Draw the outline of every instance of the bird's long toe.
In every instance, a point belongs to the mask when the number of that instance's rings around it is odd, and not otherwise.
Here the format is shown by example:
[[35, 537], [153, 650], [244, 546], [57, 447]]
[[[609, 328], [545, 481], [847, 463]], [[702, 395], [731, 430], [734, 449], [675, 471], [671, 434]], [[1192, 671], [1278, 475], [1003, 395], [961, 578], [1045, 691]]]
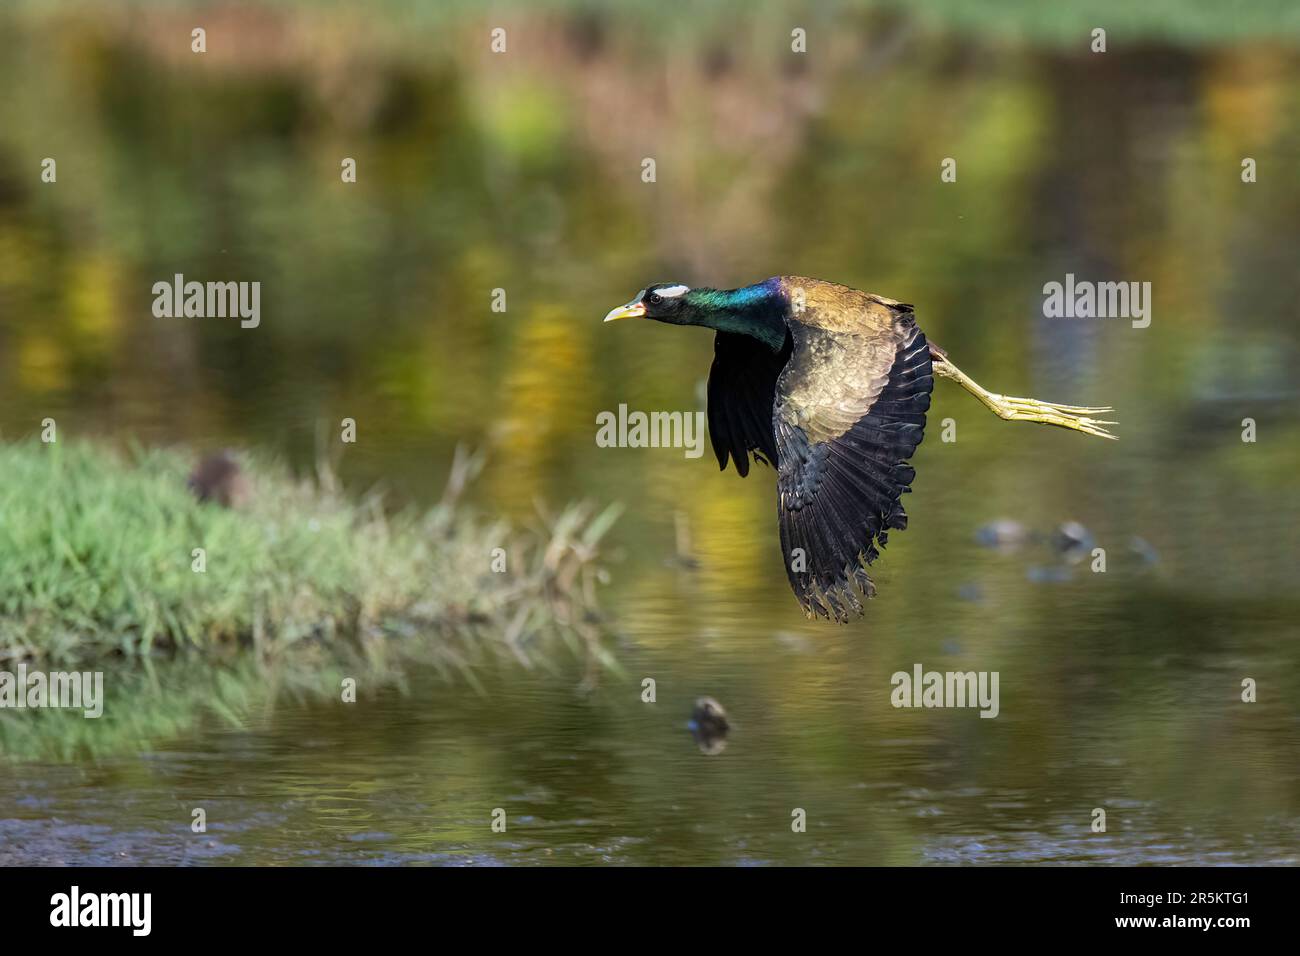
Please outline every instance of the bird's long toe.
[[1001, 417], [1010, 420], [1027, 421], [1052, 425], [1112, 440], [1117, 438], [1103, 426], [1119, 424], [1116, 422], [1092, 417], [1112, 411], [1111, 407], [1094, 407], [1072, 406], [1013, 396], [994, 396], [994, 403]]

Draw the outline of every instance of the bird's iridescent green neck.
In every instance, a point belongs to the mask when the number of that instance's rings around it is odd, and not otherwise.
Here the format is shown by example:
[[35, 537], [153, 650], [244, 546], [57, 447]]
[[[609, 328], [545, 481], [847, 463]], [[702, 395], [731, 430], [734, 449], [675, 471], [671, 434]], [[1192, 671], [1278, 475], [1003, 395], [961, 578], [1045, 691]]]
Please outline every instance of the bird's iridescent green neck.
[[744, 334], [762, 341], [776, 352], [783, 347], [787, 333], [785, 318], [788, 302], [777, 280], [772, 279], [753, 285], [731, 290], [703, 288], [692, 289], [683, 296], [690, 322], [724, 332]]

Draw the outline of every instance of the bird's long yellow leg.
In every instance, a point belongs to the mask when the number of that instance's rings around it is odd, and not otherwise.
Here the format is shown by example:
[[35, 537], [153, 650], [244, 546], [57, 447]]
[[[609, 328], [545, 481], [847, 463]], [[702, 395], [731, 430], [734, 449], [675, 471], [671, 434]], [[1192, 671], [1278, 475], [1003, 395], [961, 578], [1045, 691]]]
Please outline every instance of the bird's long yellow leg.
[[1096, 419], [1091, 416], [1113, 412], [1111, 407], [1082, 407], [1040, 401], [1035, 399], [1001, 395], [989, 392], [960, 370], [940, 351], [932, 351], [934, 374], [956, 381], [1002, 419], [1014, 421], [1027, 421], [1053, 425], [1104, 438], [1115, 440], [1116, 436], [1107, 431], [1103, 426], [1118, 424], [1115, 422]]

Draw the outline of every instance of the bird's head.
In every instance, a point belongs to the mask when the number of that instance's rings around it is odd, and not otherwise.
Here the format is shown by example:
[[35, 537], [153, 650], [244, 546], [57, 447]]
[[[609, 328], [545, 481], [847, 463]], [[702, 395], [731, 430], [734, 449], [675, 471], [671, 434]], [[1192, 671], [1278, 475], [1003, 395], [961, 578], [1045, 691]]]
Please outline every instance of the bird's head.
[[699, 324], [697, 311], [689, 295], [692, 291], [687, 285], [679, 283], [658, 283], [649, 286], [627, 303], [609, 312], [605, 318], [605, 322], [629, 318], [647, 318], [672, 324]]
[[629, 318], [645, 318], [676, 325], [705, 327], [721, 332], [746, 334], [764, 342], [775, 351], [782, 349], [787, 333], [784, 317], [789, 305], [776, 278], [739, 289], [692, 288], [682, 283], [659, 283], [647, 287], [628, 303], [606, 314], [605, 322]]

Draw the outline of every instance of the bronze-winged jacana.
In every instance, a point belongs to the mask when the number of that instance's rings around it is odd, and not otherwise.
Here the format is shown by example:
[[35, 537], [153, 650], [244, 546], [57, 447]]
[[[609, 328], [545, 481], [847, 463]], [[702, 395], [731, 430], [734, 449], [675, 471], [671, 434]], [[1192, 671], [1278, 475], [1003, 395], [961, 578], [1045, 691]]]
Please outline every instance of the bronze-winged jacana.
[[859, 595], [872, 598], [875, 588], [865, 568], [877, 558], [890, 530], [903, 530], [908, 520], [900, 501], [916, 474], [907, 462], [922, 439], [935, 374], [955, 380], [1002, 419], [1050, 424], [1110, 439], [1109, 422], [1090, 417], [1112, 410], [1059, 404], [990, 393], [958, 369], [942, 349], [928, 342], [916, 323], [912, 306], [834, 283], [798, 276], [779, 276], [740, 289], [722, 290], [666, 283], [649, 286], [627, 304], [611, 311], [604, 321], [641, 317], [671, 324], [707, 327], [717, 332], [707, 392], [709, 438], [723, 470], [729, 457], [742, 477], [749, 472], [749, 456], [777, 468], [780, 537], [789, 581], [806, 614], [844, 621], [863, 610]]

